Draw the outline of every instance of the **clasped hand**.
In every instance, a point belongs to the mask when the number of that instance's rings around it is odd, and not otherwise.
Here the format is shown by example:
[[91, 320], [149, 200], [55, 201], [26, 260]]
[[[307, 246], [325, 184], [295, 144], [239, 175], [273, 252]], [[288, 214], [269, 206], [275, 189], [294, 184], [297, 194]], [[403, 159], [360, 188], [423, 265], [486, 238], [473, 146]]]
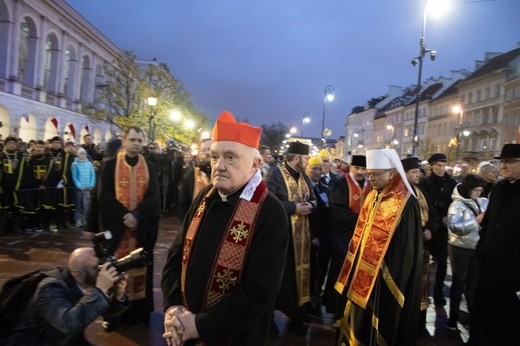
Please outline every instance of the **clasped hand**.
[[181, 346], [187, 340], [200, 338], [195, 323], [195, 314], [189, 311], [183, 306], [173, 306], [166, 311], [164, 320], [165, 332], [163, 336], [169, 346]]

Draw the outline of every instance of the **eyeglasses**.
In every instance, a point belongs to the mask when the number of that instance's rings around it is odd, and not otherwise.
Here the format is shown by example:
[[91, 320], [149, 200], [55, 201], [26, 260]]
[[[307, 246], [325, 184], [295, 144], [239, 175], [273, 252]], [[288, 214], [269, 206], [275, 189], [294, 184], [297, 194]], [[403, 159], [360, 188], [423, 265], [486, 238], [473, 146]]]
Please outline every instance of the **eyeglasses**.
[[520, 159], [518, 158], [507, 158], [505, 159], [501, 159], [500, 162], [502, 164], [514, 164], [512, 163], [520, 162]]
[[369, 178], [373, 177], [374, 179], [378, 179], [381, 175], [391, 170], [389, 169], [385, 169], [387, 170], [384, 170], [380, 172], [372, 172], [368, 173], [367, 171], [367, 177]]

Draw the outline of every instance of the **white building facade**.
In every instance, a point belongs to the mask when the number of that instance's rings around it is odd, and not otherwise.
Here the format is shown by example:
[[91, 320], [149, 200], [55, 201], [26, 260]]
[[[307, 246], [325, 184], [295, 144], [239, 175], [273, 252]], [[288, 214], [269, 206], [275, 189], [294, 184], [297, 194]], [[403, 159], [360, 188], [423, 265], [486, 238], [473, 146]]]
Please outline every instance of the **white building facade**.
[[93, 109], [93, 104], [100, 91], [97, 87], [105, 83], [103, 68], [104, 64], [112, 61], [121, 51], [63, 0], [25, 0], [0, 0], [0, 134], [4, 137], [13, 135], [27, 141], [33, 139], [48, 139], [58, 135], [65, 139], [78, 143], [83, 143], [83, 136], [91, 133], [96, 143], [104, 143], [113, 136], [109, 124], [92, 121], [85, 114]]

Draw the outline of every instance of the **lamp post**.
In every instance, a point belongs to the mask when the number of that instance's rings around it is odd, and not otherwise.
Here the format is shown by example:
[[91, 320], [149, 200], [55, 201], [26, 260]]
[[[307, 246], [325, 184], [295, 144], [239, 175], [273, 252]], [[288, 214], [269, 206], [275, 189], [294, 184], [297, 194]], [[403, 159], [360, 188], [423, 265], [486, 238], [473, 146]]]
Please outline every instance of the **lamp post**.
[[330, 102], [334, 100], [334, 87], [331, 85], [326, 85], [323, 91], [324, 95], [323, 102], [323, 110], [322, 119], [321, 136], [322, 140], [325, 144], [325, 136], [324, 132], [325, 128], [325, 122], [326, 106], [326, 102], [328, 101]]
[[309, 123], [310, 121], [309, 112], [305, 112], [302, 116], [302, 121], [301, 136], [299, 137], [303, 137], [304, 124]]
[[459, 115], [458, 124], [457, 144], [456, 151], [456, 156], [455, 161], [456, 163], [459, 159], [459, 155], [462, 137], [462, 133], [463, 115], [463, 110], [462, 106], [458, 105], [453, 106], [453, 111]]
[[421, 94], [422, 71], [423, 61], [426, 53], [430, 53], [430, 57], [432, 61], [435, 60], [437, 52], [432, 49], [427, 49], [425, 46], [425, 31], [426, 25], [428, 4], [428, 0], [425, 0], [423, 15], [422, 32], [420, 39], [420, 48], [419, 55], [415, 57], [412, 61], [413, 66], [419, 65], [418, 70], [418, 80], [416, 97], [414, 121], [413, 138], [412, 156], [415, 157], [416, 155], [416, 148], [419, 144], [418, 133], [418, 125], [419, 109]]
[[157, 98], [153, 97], [148, 97], [147, 101], [150, 108], [150, 115], [149, 122], [150, 120], [149, 128], [149, 132], [148, 134], [150, 143], [154, 141], [154, 132], [153, 134], [154, 129], [153, 122], [154, 124], [155, 111], [155, 107], [157, 103]]

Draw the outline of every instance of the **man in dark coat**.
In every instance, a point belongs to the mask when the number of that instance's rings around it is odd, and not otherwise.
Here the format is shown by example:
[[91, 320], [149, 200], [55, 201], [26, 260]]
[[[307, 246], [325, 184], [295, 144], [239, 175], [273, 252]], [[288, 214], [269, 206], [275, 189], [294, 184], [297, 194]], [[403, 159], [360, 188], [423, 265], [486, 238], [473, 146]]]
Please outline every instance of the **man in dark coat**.
[[[153, 301], [153, 251], [157, 237], [160, 210], [159, 191], [156, 170], [154, 166], [141, 155], [144, 139], [143, 131], [139, 127], [130, 126], [124, 133], [124, 140], [123, 144], [125, 151], [118, 152], [114, 158], [105, 162], [101, 175], [101, 186], [98, 201], [98, 207], [103, 229], [112, 231], [113, 236], [108, 245], [108, 254], [114, 254], [118, 259], [126, 256], [131, 252], [141, 247], [147, 252], [152, 261], [148, 266], [127, 271], [129, 297], [131, 305], [125, 316], [130, 323], [135, 323], [146, 326], [149, 322], [150, 315], [154, 308]], [[111, 329], [111, 321], [107, 321], [106, 328]]]
[[321, 180], [329, 189], [330, 190], [334, 184], [335, 182], [339, 180], [338, 176], [332, 172], [332, 156], [328, 150], [326, 149], [321, 149], [318, 154], [318, 155], [322, 161], [323, 167], [323, 171]]
[[332, 249], [330, 270], [326, 285], [324, 297], [327, 312], [336, 314], [337, 319], [342, 318], [346, 302], [346, 297], [338, 294], [334, 287], [347, 252], [348, 244], [353, 235], [360, 210], [366, 197], [372, 188], [366, 176], [366, 157], [361, 155], [353, 155], [349, 170], [346, 174], [333, 185], [330, 194], [330, 220], [332, 228], [333, 244]]
[[290, 144], [286, 154], [286, 159], [281, 167], [272, 167], [263, 178], [267, 186], [281, 201], [290, 220], [290, 241], [284, 277], [281, 289], [274, 308], [281, 311], [291, 319], [291, 329], [300, 336], [304, 336], [308, 329], [303, 323], [307, 304], [310, 300], [310, 270], [311, 242], [308, 215], [317, 208], [317, 202], [309, 178], [303, 173], [309, 159], [309, 146], [297, 141]]
[[84, 331], [96, 318], [105, 313], [114, 316], [120, 313], [125, 309], [127, 304], [125, 292], [126, 280], [118, 281], [119, 276], [115, 268], [106, 263], [99, 269], [99, 259], [92, 248], [79, 248], [74, 251], [69, 258], [67, 270], [58, 269], [45, 272], [46, 277], [38, 285], [36, 290], [19, 320], [3, 345], [15, 346], [22, 345], [91, 345], [84, 337]]
[[433, 296], [435, 305], [440, 307], [446, 305], [446, 300], [443, 295], [444, 281], [446, 276], [447, 266], [447, 244], [448, 240], [447, 217], [448, 209], [452, 201], [451, 197], [453, 190], [457, 183], [445, 172], [447, 161], [445, 154], [441, 153], [434, 153], [428, 160], [432, 173], [420, 181], [418, 186], [432, 201], [434, 207], [439, 217], [437, 230], [434, 230], [433, 246], [432, 251], [433, 258], [437, 265]]
[[469, 344], [481, 346], [488, 345], [518, 345], [520, 338], [520, 252], [517, 247], [520, 242], [520, 229], [518, 225], [518, 214], [520, 210], [520, 144], [506, 144], [502, 149], [500, 156], [494, 158], [500, 159], [500, 174], [504, 179], [498, 182], [492, 190], [488, 207], [481, 224], [480, 239], [477, 245], [476, 251], [480, 267], [479, 281], [477, 285], [475, 304], [471, 318], [471, 335]]
[[423, 241], [422, 288], [421, 286], [421, 318], [420, 331], [421, 333], [425, 331], [426, 318], [426, 311], [429, 301], [428, 297], [429, 285], [429, 273], [430, 253], [428, 249], [430, 248], [433, 231], [437, 229], [439, 220], [438, 216], [432, 202], [428, 196], [417, 186], [420, 181], [422, 174], [420, 170], [421, 166], [419, 159], [415, 157], [412, 157], [401, 160], [401, 162], [405, 171], [407, 180], [412, 187], [417, 197], [420, 206]]
[[50, 160], [50, 164], [42, 184], [46, 187], [42, 194], [42, 206], [45, 215], [44, 217], [51, 222], [50, 228], [52, 232], [55, 228], [59, 231], [66, 229], [67, 213], [74, 208], [74, 200], [75, 186], [72, 178], [71, 167], [76, 155], [64, 151], [62, 139], [58, 136], [51, 138], [50, 148], [46, 155]]
[[211, 137], [200, 140], [196, 164], [188, 166], [185, 172], [179, 189], [177, 211], [181, 220], [183, 220], [187, 211], [190, 207], [194, 199], [202, 189], [210, 183], [211, 170], [210, 157]]
[[312, 315], [321, 316], [321, 301], [322, 289], [329, 267], [332, 243], [332, 235], [329, 214], [328, 186], [322, 182], [323, 163], [321, 157], [311, 157], [305, 170], [305, 173], [311, 182], [313, 191], [317, 201], [317, 207], [314, 213], [309, 215], [309, 220], [311, 239], [311, 288], [310, 292], [311, 296], [310, 306], [308, 310]]
[[287, 218], [279, 200], [268, 191], [261, 177], [261, 158], [257, 150], [262, 129], [243, 123], [237, 123], [231, 113], [223, 112], [216, 121], [211, 148], [212, 176], [210, 185], [201, 190], [188, 212], [182, 230], [170, 248], [161, 283], [164, 299], [166, 338], [169, 345], [193, 345], [197, 344], [216, 345], [235, 345], [262, 346], [267, 344], [273, 307], [282, 279], [288, 243]]
[[17, 140], [15, 137], [10, 136], [5, 139], [4, 146], [4, 150], [0, 154], [0, 197], [1, 201], [0, 220], [0, 234], [4, 233], [8, 224], [7, 219], [8, 214], [10, 214], [12, 219], [11, 228], [13, 232], [21, 232], [21, 219], [19, 209], [14, 206], [17, 199], [16, 193], [16, 189], [20, 176], [20, 168], [22, 165], [23, 155], [16, 150]]
[[84, 143], [82, 146], [86, 151], [89, 159], [94, 165], [98, 165], [93, 162], [97, 162], [98, 164], [102, 161], [103, 155], [97, 151], [91, 135], [87, 134], [83, 136]]
[[421, 219], [419, 205], [412, 189], [407, 180], [400, 160], [394, 149], [367, 150], [367, 174], [373, 189], [365, 200], [342, 268], [335, 286], [339, 293], [347, 296], [347, 303], [340, 327], [340, 339], [338, 344], [361, 345], [384, 345], [415, 346], [417, 342], [419, 318], [422, 256], [422, 244]]

